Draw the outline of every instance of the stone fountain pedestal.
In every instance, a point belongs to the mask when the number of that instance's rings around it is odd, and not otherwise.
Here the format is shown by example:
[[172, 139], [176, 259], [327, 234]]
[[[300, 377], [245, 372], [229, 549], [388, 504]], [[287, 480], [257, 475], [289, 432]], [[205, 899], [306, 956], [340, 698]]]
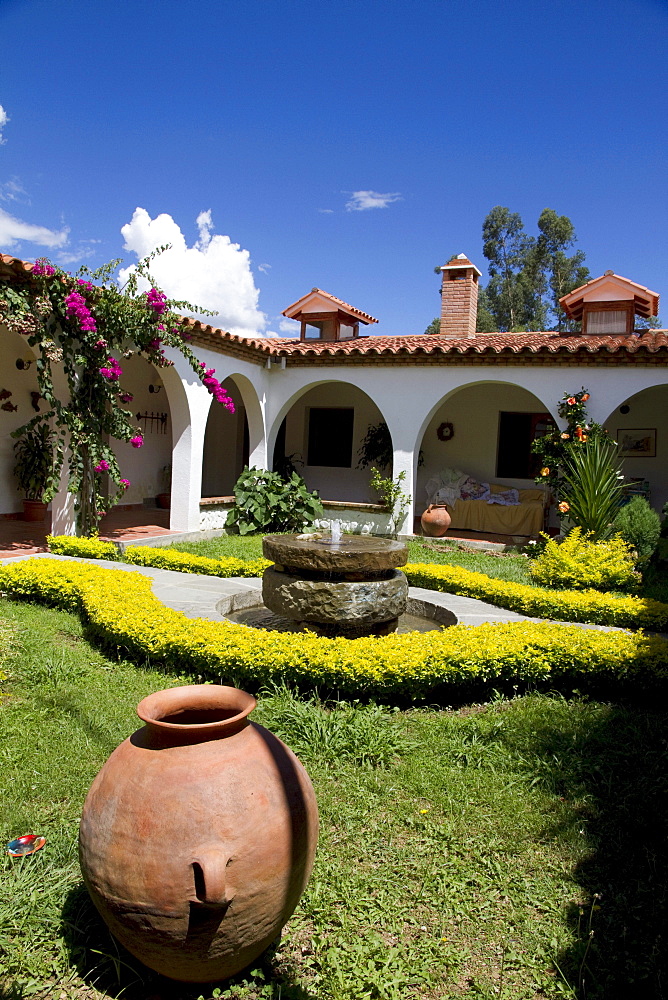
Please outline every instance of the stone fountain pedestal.
[[263, 602], [272, 612], [295, 621], [295, 629], [312, 631], [320, 635], [354, 637], [366, 635], [383, 635], [395, 631], [399, 616], [405, 611], [408, 598], [408, 585], [405, 575], [397, 568], [407, 562], [407, 547], [401, 542], [367, 536], [344, 536], [334, 540], [330, 535], [313, 534], [309, 535], [271, 535], [263, 538], [263, 552], [266, 558], [273, 560], [274, 566], [266, 570], [263, 577]]

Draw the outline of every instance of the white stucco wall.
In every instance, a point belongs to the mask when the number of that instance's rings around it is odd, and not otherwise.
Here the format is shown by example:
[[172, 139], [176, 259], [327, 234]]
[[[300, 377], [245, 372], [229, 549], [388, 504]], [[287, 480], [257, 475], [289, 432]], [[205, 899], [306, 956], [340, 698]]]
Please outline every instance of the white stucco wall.
[[631, 478], [641, 477], [649, 481], [651, 490], [650, 501], [655, 510], [660, 512], [662, 507], [668, 500], [668, 383], [639, 392], [620, 402], [629, 406], [629, 414], [621, 414], [618, 407], [603, 421], [612, 437], [621, 439], [620, 431], [627, 429], [656, 429], [656, 457], [628, 457], [622, 460], [622, 470], [625, 476]]

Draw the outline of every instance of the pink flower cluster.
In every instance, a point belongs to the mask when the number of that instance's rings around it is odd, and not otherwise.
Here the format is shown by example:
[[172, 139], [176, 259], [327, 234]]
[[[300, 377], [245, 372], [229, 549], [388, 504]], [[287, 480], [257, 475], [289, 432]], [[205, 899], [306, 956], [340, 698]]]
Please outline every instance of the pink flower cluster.
[[32, 274], [38, 276], [51, 276], [55, 274], [55, 268], [47, 262], [46, 258], [41, 258], [37, 260], [32, 269]]
[[157, 289], [153, 288], [147, 293], [147, 304], [158, 316], [162, 315], [167, 309], [166, 300], [166, 295]]
[[135, 448], [140, 448], [143, 444], [143, 437], [140, 435], [136, 435], [130, 439], [130, 444]]
[[95, 467], [95, 472], [108, 472], [110, 467], [108, 461], [102, 458]]
[[233, 401], [217, 379], [213, 377], [215, 369], [206, 369], [205, 364], [201, 362], [201, 366], [204, 370], [201, 381], [218, 402], [223, 404], [229, 412], [234, 413], [235, 409]]
[[98, 369], [101, 375], [111, 381], [117, 381], [122, 373], [122, 370], [117, 360], [112, 356], [108, 356], [106, 367]]
[[120, 395], [120, 401], [126, 404], [132, 402], [134, 398], [133, 394], [127, 392]]
[[96, 321], [92, 314], [88, 308], [85, 297], [77, 292], [72, 291], [65, 299], [66, 311], [69, 317], [74, 317], [79, 323], [82, 332], [97, 332]]
[[125, 479], [120, 479], [119, 484], [124, 490], [127, 490], [130, 486], [131, 484], [129, 480]]

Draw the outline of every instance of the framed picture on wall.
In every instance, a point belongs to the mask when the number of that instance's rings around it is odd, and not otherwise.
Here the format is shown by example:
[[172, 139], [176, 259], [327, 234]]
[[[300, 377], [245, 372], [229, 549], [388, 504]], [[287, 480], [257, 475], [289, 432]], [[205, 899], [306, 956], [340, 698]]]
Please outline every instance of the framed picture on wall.
[[635, 429], [623, 428], [617, 430], [616, 436], [618, 444], [618, 456], [622, 458], [641, 457], [656, 457], [656, 428], [642, 429]]

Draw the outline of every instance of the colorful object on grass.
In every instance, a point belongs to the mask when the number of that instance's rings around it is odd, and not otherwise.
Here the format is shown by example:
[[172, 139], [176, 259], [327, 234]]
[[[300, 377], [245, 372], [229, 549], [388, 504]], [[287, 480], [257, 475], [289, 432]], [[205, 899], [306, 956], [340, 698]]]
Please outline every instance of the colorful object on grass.
[[32, 834], [25, 834], [7, 843], [7, 854], [11, 857], [18, 858], [27, 856], [33, 854], [39, 850], [45, 845], [46, 841], [45, 837]]

